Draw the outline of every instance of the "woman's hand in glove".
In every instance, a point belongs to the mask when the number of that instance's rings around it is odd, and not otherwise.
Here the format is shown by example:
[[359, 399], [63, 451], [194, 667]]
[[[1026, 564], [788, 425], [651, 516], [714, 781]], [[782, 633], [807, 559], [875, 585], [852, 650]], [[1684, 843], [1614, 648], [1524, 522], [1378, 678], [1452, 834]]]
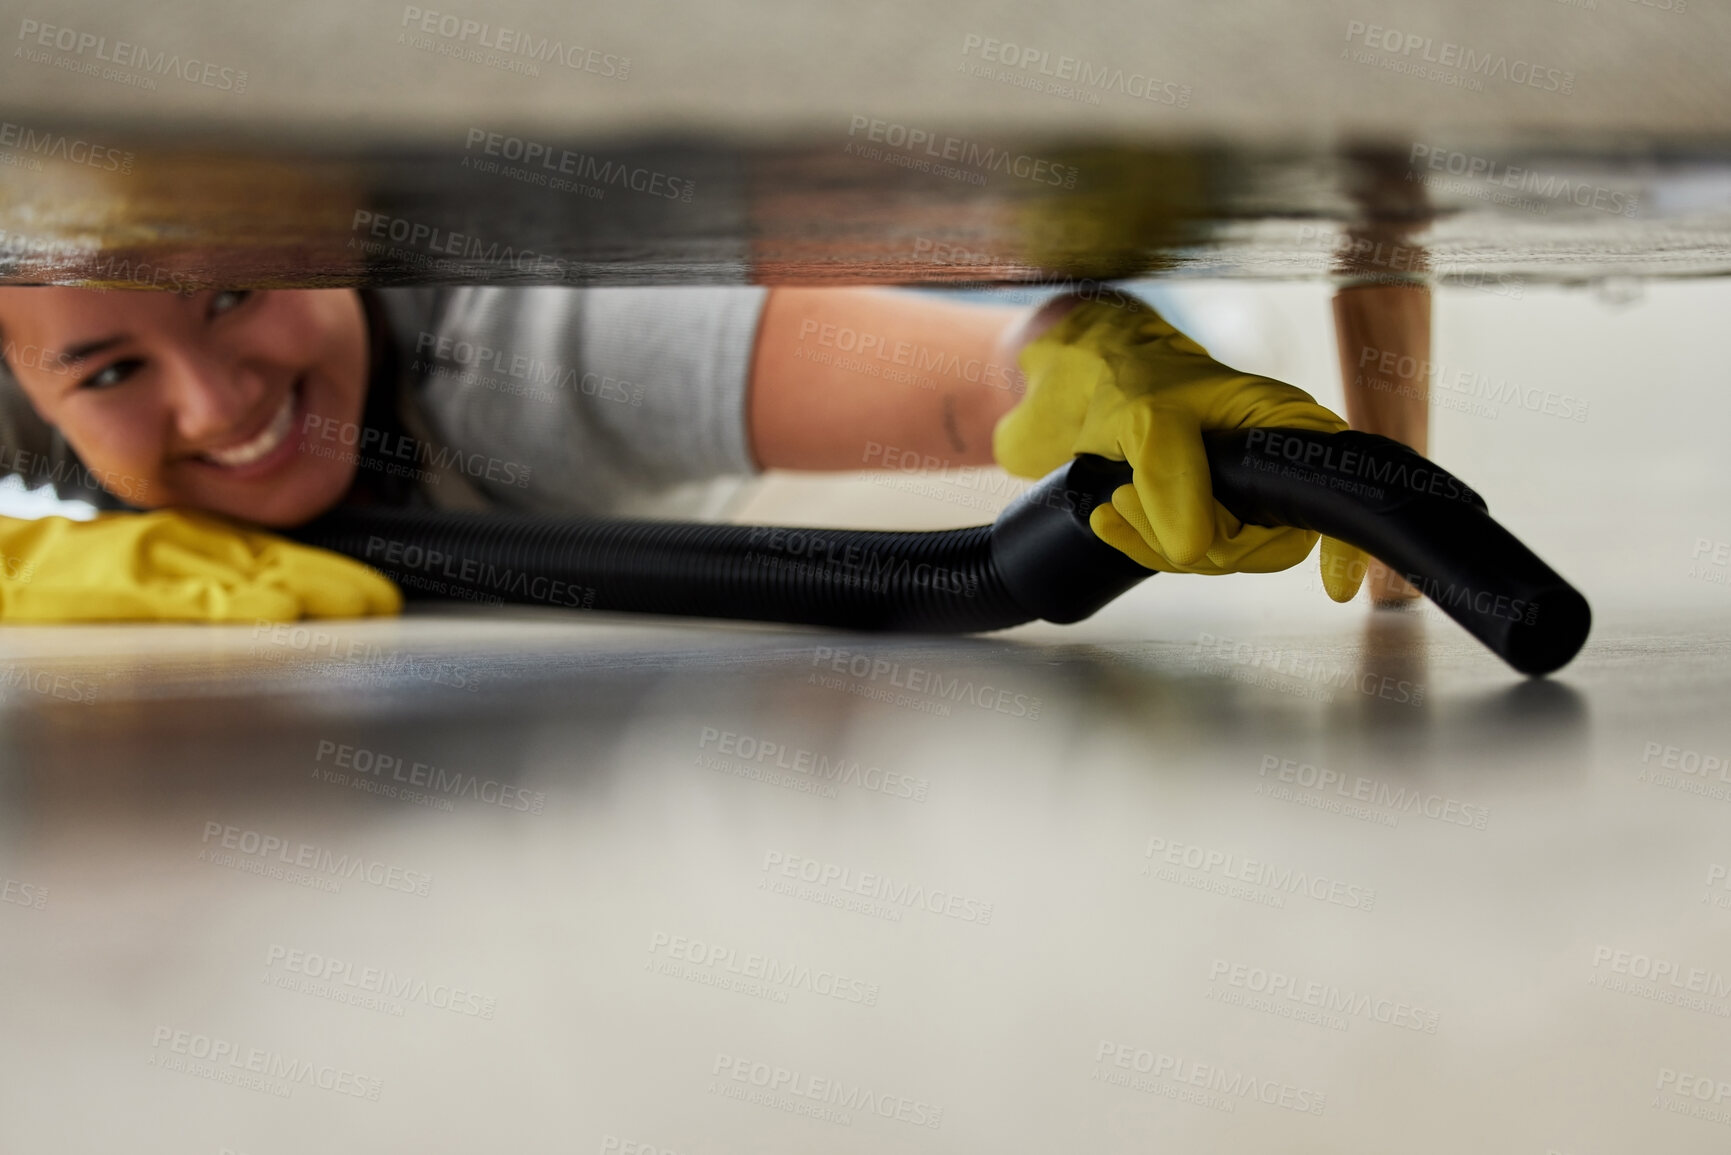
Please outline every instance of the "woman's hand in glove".
[[[1257, 427], [1287, 427], [1330, 432], [1345, 430], [1348, 423], [1296, 387], [1222, 366], [1144, 303], [1116, 293], [1114, 301], [1098, 299], [1077, 304], [1022, 350], [1018, 360], [1028, 386], [1025, 398], [996, 424], [993, 455], [1008, 472], [1039, 478], [1083, 452], [1129, 462], [1133, 481], [1114, 492], [1111, 504], [1096, 507], [1089, 522], [1098, 536], [1148, 568], [1169, 572], [1212, 574], [1280, 571], [1302, 562], [1319, 537], [1312, 530], [1246, 525], [1213, 500], [1202, 432]], [[1363, 554], [1352, 547], [1325, 537], [1322, 560], [1323, 585], [1333, 600], [1346, 602], [1356, 593], [1364, 571]]]
[[51, 517], [34, 520], [0, 518], [0, 619], [15, 622], [169, 621], [238, 622], [396, 614], [401, 611], [402, 597], [394, 583], [358, 561], [234, 524], [211, 514], [187, 510], [103, 514], [88, 522]]

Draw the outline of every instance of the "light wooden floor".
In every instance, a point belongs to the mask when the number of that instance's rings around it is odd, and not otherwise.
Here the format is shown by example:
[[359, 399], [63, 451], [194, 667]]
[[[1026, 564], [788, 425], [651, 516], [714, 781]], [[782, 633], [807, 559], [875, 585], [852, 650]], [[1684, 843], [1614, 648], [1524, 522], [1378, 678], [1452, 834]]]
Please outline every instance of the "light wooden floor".
[[0, 820], [1, 1128], [9, 1151], [610, 1150], [614, 1138], [684, 1152], [1049, 1150], [1217, 1149], [1460, 1152], [1495, 1136], [1499, 1151], [1723, 1151], [1724, 1121], [1684, 1116], [1731, 1075], [1723, 1046], [1731, 1009], [1731, 752], [1722, 707], [1731, 697], [1731, 616], [1616, 613], [1559, 679], [1522, 682], [1437, 615], [1340, 609], [1330, 625], [1282, 633], [1255, 612], [1187, 611], [1164, 577], [1091, 623], [960, 642], [521, 614], [426, 617], [277, 634], [268, 629], [9, 630]]

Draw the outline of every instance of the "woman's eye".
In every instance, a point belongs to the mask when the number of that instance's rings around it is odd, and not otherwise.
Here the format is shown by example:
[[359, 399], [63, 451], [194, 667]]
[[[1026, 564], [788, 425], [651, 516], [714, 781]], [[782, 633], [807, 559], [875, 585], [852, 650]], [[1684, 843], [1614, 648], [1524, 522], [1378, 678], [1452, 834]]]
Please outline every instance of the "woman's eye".
[[225, 290], [216, 292], [213, 296], [210, 305], [210, 311], [213, 316], [232, 310], [242, 304], [254, 294], [252, 290]]
[[104, 389], [120, 384], [140, 368], [144, 363], [141, 359], [131, 358], [113, 362], [80, 381], [80, 388]]

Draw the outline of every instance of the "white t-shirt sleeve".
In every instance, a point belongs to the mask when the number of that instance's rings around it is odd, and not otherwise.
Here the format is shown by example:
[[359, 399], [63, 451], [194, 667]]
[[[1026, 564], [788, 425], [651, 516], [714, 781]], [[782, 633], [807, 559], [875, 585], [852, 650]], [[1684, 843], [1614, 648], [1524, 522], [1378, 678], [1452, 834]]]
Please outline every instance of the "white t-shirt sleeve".
[[642, 507], [639, 499], [718, 478], [754, 475], [745, 414], [750, 367], [766, 289], [743, 287], [565, 288], [468, 288], [452, 291], [427, 332], [401, 335], [421, 408], [436, 435], [450, 445], [497, 460], [486, 469], [464, 469], [469, 479], [491, 502], [538, 512], [607, 513]]

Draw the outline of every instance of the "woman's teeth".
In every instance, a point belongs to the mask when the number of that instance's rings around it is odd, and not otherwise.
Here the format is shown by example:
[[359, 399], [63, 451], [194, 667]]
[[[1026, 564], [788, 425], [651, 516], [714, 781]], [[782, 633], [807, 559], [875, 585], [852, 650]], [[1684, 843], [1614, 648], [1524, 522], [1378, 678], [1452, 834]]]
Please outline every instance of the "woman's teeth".
[[295, 393], [291, 390], [285, 397], [279, 410], [264, 430], [247, 442], [220, 450], [207, 450], [201, 455], [208, 461], [219, 466], [236, 467], [247, 465], [264, 457], [280, 446], [293, 427]]

